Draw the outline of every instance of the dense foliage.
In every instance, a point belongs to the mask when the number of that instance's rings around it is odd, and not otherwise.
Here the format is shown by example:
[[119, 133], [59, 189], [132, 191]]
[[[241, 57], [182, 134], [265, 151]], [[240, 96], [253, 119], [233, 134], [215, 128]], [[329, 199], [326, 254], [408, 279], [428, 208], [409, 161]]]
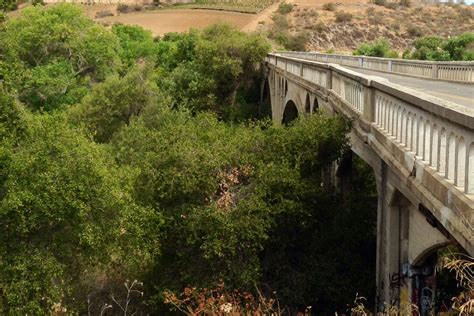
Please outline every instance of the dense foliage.
[[[413, 43], [414, 48], [406, 50], [401, 57], [408, 59], [442, 61], [469, 61], [474, 60], [474, 33], [469, 32], [450, 38], [444, 38], [437, 36], [427, 36], [416, 39]], [[399, 54], [392, 49], [388, 40], [384, 39], [379, 39], [375, 41], [361, 44], [353, 53], [355, 55], [360, 55], [376, 57], [397, 58]]]
[[398, 57], [397, 52], [391, 49], [390, 44], [386, 39], [379, 39], [372, 42], [360, 44], [357, 49], [352, 53], [355, 55], [360, 55], [374, 57], [379, 57], [394, 58]]
[[[231, 289], [253, 290], [265, 284], [279, 293], [281, 304], [294, 310], [309, 305], [325, 312], [345, 309], [357, 290], [372, 295], [374, 202], [373, 183], [367, 180], [365, 166], [357, 162], [351, 172], [353, 184], [366, 189], [353, 196], [340, 198], [339, 193], [322, 186], [324, 171], [347, 151], [348, 122], [319, 114], [303, 117], [286, 128], [260, 118], [257, 104], [262, 73], [259, 65], [269, 49], [267, 42], [257, 35], [246, 35], [225, 25], [216, 25], [201, 31], [167, 35], [158, 41], [140, 27], [119, 25], [108, 29], [91, 22], [73, 5], [62, 4], [44, 8], [29, 8], [18, 18], [8, 20], [0, 26], [0, 236], [0, 314], [99, 313], [106, 303], [112, 304], [108, 312], [117, 314], [120, 306], [110, 298], [120, 301], [122, 285], [127, 278], [143, 280], [144, 304], [132, 307], [156, 314], [168, 309], [161, 294], [165, 289], [177, 292], [186, 286], [212, 287], [222, 280]], [[348, 257], [347, 253], [355, 247], [361, 251]], [[351, 286], [344, 291], [338, 290], [343, 284]], [[356, 271], [370, 271], [361, 277]]]
[[438, 36], [428, 36], [417, 39], [414, 43], [415, 48], [413, 52], [408, 51], [404, 54], [404, 58], [423, 60], [446, 61], [469, 61], [474, 60], [474, 32], [467, 33], [448, 39], [444, 39]]

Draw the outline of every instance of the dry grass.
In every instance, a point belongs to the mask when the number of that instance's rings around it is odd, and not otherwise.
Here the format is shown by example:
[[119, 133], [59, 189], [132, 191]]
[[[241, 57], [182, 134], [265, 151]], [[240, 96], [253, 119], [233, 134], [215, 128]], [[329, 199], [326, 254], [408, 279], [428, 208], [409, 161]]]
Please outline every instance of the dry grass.
[[[361, 43], [375, 40], [379, 38], [386, 38], [399, 53], [412, 46], [413, 41], [420, 36], [436, 35], [444, 37], [451, 37], [474, 30], [474, 7], [466, 6], [445, 6], [425, 5], [421, 6], [414, 4], [409, 7], [399, 5], [395, 6], [384, 6], [360, 1], [356, 4], [352, 1], [342, 1], [322, 3], [314, 0], [294, 0], [295, 7], [292, 12], [288, 14], [289, 23], [293, 26], [290, 32], [297, 33], [305, 30], [309, 32], [310, 41], [307, 46], [308, 50], [324, 51], [332, 47], [338, 52], [351, 52]], [[338, 18], [339, 12], [345, 12], [353, 15], [353, 19], [341, 21], [341, 17]], [[313, 17], [305, 12], [315, 12]]]

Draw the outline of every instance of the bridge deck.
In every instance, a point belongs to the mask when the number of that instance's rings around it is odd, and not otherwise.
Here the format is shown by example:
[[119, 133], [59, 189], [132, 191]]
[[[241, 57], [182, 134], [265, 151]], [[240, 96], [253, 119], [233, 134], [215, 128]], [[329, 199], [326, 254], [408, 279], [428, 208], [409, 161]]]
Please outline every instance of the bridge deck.
[[342, 66], [353, 71], [372, 76], [376, 76], [387, 79], [392, 82], [417, 91], [451, 102], [474, 109], [474, 85], [460, 83], [431, 80], [424, 78], [419, 78], [400, 75], [353, 67]]

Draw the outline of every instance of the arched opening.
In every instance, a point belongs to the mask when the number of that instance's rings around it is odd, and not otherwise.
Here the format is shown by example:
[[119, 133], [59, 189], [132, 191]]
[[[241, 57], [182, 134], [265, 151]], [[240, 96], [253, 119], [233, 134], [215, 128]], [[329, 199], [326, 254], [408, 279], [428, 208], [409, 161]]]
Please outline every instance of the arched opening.
[[446, 169], [446, 178], [449, 180], [454, 180], [455, 172], [455, 166], [456, 146], [456, 138], [454, 134], [455, 133], [451, 133], [448, 140], [447, 160]]
[[430, 121], [428, 119], [425, 124], [424, 139], [423, 156], [423, 160], [429, 162], [430, 160], [430, 155], [432, 144], [431, 125]]
[[439, 140], [439, 135], [438, 128], [436, 124], [434, 124], [432, 130], [432, 138], [431, 145], [432, 143], [431, 149], [430, 164], [433, 168], [437, 169], [438, 164], [438, 160]]
[[425, 131], [424, 122], [423, 118], [420, 118], [418, 122], [417, 142], [417, 148], [416, 152], [417, 156], [422, 157], [423, 157], [424, 147], [425, 138], [424, 131]]
[[405, 109], [404, 109], [402, 113], [402, 118], [401, 123], [402, 121], [401, 130], [401, 143], [404, 145], [406, 145], [407, 137], [407, 125], [408, 127], [407, 120], [407, 113]]
[[413, 121], [413, 117], [412, 113], [409, 112], [408, 114], [407, 125], [406, 141], [405, 143], [408, 150], [411, 151], [412, 145], [412, 135]]
[[458, 142], [457, 147], [457, 156], [456, 171], [456, 175], [455, 184], [463, 191], [464, 191], [465, 179], [465, 170], [466, 158], [466, 145], [464, 139], [461, 137]]
[[417, 150], [418, 138], [418, 134], [419, 130], [418, 129], [419, 117], [415, 115], [413, 116], [412, 125], [412, 132], [411, 151], [416, 154]]
[[271, 95], [274, 95], [274, 91], [271, 90], [270, 87], [272, 79], [273, 76], [270, 76], [266, 81], [265, 79], [261, 89], [260, 96], [258, 111], [257, 116], [259, 118], [264, 118], [266, 117], [271, 118], [272, 109], [271, 108]]
[[317, 97], [315, 97], [313, 103], [312, 113], [319, 111], [319, 103]]
[[474, 194], [474, 144], [473, 142], [470, 146], [468, 160], [467, 171], [468, 177], [467, 175], [467, 180], [466, 189], [467, 187], [466, 193], [470, 194]]
[[282, 124], [287, 125], [293, 121], [298, 117], [298, 111], [295, 103], [291, 100], [289, 100], [286, 105], [285, 108], [283, 115]]
[[444, 174], [446, 171], [446, 161], [447, 143], [446, 130], [443, 128], [440, 133], [439, 139], [438, 158], [439, 156], [438, 162], [438, 166], [437, 170], [441, 173]]
[[311, 112], [311, 107], [310, 98], [309, 94], [306, 94], [305, 109], [305, 113], [310, 114]]
[[398, 123], [397, 130], [397, 139], [401, 144], [402, 142], [402, 109], [400, 106], [398, 109], [398, 116], [397, 125]]
[[412, 273], [412, 304], [418, 305], [419, 315], [439, 315], [451, 311], [453, 298], [458, 297], [462, 293], [467, 291], [459, 285], [459, 281], [456, 278], [456, 271], [449, 269], [446, 265], [452, 258], [463, 259], [468, 259], [463, 255], [464, 251], [459, 247], [446, 244], [440, 244], [427, 251], [427, 253], [411, 267]]

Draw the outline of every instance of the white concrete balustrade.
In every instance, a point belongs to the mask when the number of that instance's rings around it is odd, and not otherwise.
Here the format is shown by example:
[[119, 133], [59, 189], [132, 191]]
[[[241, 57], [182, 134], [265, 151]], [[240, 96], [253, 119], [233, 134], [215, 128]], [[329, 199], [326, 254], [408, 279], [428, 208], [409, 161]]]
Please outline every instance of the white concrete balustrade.
[[423, 61], [373, 57], [344, 55], [318, 53], [314, 52], [283, 52], [278, 55], [318, 61], [334, 63], [354, 67], [364, 68], [379, 71], [401, 74], [410, 76], [435, 79], [458, 82], [474, 83], [474, 62], [447, 62]]
[[[424, 166], [431, 169], [450, 183], [458, 190], [474, 199], [474, 125], [470, 125], [474, 120], [459, 113], [452, 116], [459, 120], [439, 115], [446, 112], [442, 104], [424, 101], [419, 104], [407, 102], [412, 96], [406, 90], [394, 91], [393, 85], [387, 82], [370, 80], [364, 76], [337, 66], [288, 57], [277, 55], [269, 55], [268, 62], [289, 73], [299, 76], [324, 88], [328, 88], [329, 81], [332, 91], [345, 101], [355, 110], [376, 125], [390, 139], [402, 147], [415, 160], [423, 162]], [[426, 67], [417, 67], [418, 74], [426, 73]], [[370, 61], [372, 67], [381, 67], [382, 63], [376, 64]], [[321, 59], [323, 55], [319, 54], [314, 59]], [[403, 68], [407, 65], [396, 65]], [[372, 94], [373, 98], [366, 97]], [[302, 55], [307, 53], [296, 54]]]

